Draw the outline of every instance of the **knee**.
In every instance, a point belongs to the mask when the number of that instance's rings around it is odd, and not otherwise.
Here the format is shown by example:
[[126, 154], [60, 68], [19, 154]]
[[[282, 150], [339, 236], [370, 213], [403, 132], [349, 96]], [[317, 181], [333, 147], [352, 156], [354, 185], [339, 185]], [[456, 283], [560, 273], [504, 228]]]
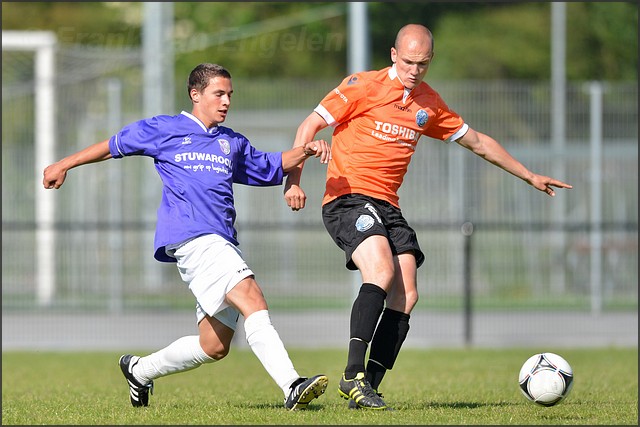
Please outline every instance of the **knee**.
[[387, 299], [387, 304], [386, 306], [394, 310], [406, 313], [410, 313], [418, 302], [419, 296], [417, 290], [408, 290], [404, 289], [403, 292], [399, 292], [395, 289], [390, 294]]
[[203, 350], [208, 356], [217, 361], [222, 359], [227, 356], [230, 350], [229, 346], [225, 345], [221, 342], [211, 343], [206, 343], [201, 342], [201, 346]]
[[[395, 266], [391, 263], [385, 263], [381, 262], [369, 270], [368, 274], [363, 274], [363, 278], [365, 282], [371, 282], [376, 284], [388, 292], [392, 285], [394, 281], [395, 273]], [[371, 280], [364, 279], [364, 276], [368, 276]]]
[[267, 309], [267, 304], [261, 289], [253, 277], [253, 275], [243, 280], [234, 287], [226, 296], [227, 302], [236, 307], [240, 312], [246, 318], [254, 312]]
[[417, 303], [419, 299], [419, 296], [417, 290], [413, 290], [406, 293], [406, 305], [409, 311], [410, 311], [414, 308]]

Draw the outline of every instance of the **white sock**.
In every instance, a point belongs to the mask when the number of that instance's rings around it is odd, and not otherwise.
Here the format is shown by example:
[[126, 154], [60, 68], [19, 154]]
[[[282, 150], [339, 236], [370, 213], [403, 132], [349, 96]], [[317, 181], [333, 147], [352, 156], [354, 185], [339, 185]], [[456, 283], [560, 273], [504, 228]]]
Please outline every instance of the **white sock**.
[[204, 363], [210, 363], [216, 361], [204, 352], [199, 342], [199, 336], [196, 335], [192, 336], [186, 336], [178, 339], [166, 347], [145, 357], [141, 357], [137, 364], [133, 367], [132, 371], [135, 378], [142, 384], [146, 384], [154, 379], [168, 375], [193, 369], [198, 367]]
[[290, 392], [289, 386], [299, 377], [277, 332], [272, 324], [267, 310], [262, 310], [253, 313], [245, 319], [244, 326], [247, 342], [266, 370], [276, 383], [283, 391], [286, 399]]

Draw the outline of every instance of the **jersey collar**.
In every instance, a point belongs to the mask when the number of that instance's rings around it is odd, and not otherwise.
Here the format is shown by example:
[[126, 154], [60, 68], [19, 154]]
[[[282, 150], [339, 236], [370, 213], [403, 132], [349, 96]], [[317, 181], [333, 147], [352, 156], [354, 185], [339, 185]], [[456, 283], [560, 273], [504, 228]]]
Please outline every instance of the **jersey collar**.
[[182, 111], [181, 114], [191, 119], [192, 120], [201, 127], [204, 132], [211, 133], [211, 134], [217, 131], [218, 130], [218, 126], [217, 125], [210, 128], [207, 128], [203, 122], [195, 116], [185, 111]]
[[411, 92], [411, 89], [405, 88], [404, 84], [398, 75], [397, 72], [395, 62], [390, 68], [388, 72], [389, 77], [392, 81], [396, 79], [400, 84], [402, 87], [404, 91], [403, 96], [403, 103], [404, 103]]

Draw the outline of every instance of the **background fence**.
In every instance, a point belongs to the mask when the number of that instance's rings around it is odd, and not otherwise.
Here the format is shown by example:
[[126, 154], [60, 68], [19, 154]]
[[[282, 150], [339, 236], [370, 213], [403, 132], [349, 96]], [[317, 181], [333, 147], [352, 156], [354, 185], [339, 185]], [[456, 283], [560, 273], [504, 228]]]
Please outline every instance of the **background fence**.
[[[496, 81], [429, 81], [472, 127], [494, 137], [530, 169], [571, 183], [574, 188], [550, 198], [456, 145], [422, 138], [399, 196], [403, 213], [416, 230], [427, 260], [419, 272], [420, 299], [415, 312], [461, 313], [469, 304], [475, 311], [513, 312], [549, 310], [598, 313], [622, 310], [637, 313], [638, 125], [637, 82], [597, 84], [602, 90], [601, 114], [593, 115], [593, 89], [589, 83], [570, 83], [567, 88], [566, 138], [560, 151], [551, 142], [550, 82]], [[33, 53], [3, 51], [2, 166], [2, 312], [57, 312], [132, 313], [143, 309], [192, 310], [194, 303], [173, 265], [153, 261], [153, 236], [161, 186], [150, 159], [130, 158], [72, 169], [63, 188], [55, 192], [54, 236], [55, 291], [45, 305], [38, 299], [37, 248], [35, 206], [39, 183], [34, 161], [34, 112], [39, 93], [35, 93]], [[318, 317], [348, 311], [360, 277], [344, 268], [344, 257], [323, 229], [320, 210], [326, 166], [308, 161], [301, 183], [309, 196], [307, 209], [291, 212], [282, 198], [282, 187], [262, 188], [236, 187], [237, 225], [242, 249], [274, 311], [312, 310]], [[112, 136], [122, 125], [143, 117], [140, 51], [60, 48], [55, 53], [55, 159]], [[234, 80], [234, 101], [226, 125], [246, 135], [259, 150], [287, 150], [291, 145], [298, 125], [337, 81]], [[176, 101], [177, 110], [191, 110], [186, 96]], [[464, 223], [473, 223], [473, 235], [467, 236], [461, 230]], [[331, 139], [327, 129], [319, 137]]]

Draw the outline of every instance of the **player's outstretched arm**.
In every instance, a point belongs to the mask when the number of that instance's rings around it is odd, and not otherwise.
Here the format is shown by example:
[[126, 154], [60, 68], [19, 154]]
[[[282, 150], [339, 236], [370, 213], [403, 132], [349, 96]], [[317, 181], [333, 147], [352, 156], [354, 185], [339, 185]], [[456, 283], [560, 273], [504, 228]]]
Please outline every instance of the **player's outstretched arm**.
[[43, 185], [45, 189], [59, 189], [65, 181], [67, 172], [71, 169], [82, 165], [106, 160], [112, 158], [109, 148], [109, 141], [106, 140], [92, 145], [84, 149], [62, 159], [57, 162], [50, 165], [45, 168], [43, 174]]
[[[304, 164], [303, 162], [289, 171], [285, 182], [284, 191], [284, 197], [287, 204], [294, 212], [304, 208], [306, 201], [306, 195], [300, 186], [301, 177]], [[314, 139], [316, 134], [328, 125], [321, 116], [314, 112], [312, 112], [299, 126], [297, 130], [296, 137], [294, 141], [293, 148], [299, 147], [303, 146], [306, 142]], [[330, 151], [329, 156], [326, 160], [325, 163], [330, 159]]]
[[505, 148], [494, 139], [484, 134], [469, 128], [468, 132], [461, 138], [457, 140], [460, 145], [468, 149], [477, 155], [528, 183], [537, 189], [551, 196], [555, 196], [555, 192], [552, 187], [571, 189], [571, 185], [550, 177], [536, 174], [530, 171], [522, 164], [508, 153]]
[[302, 164], [307, 158], [312, 157], [320, 158], [320, 163], [328, 163], [330, 152], [329, 144], [323, 140], [316, 140], [304, 143], [302, 146], [295, 147], [282, 153], [282, 162], [283, 170], [287, 173]]

